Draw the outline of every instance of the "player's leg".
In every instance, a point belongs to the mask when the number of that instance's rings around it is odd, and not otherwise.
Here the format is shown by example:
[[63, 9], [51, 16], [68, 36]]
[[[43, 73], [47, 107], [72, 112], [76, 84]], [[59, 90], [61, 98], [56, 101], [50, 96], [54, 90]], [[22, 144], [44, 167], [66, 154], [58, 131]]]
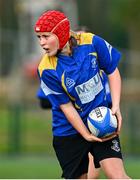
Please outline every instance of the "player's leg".
[[123, 163], [121, 149], [119, 138], [120, 137], [116, 137], [112, 139], [104, 142], [102, 143], [95, 142], [93, 145], [93, 151], [95, 166], [95, 168], [98, 164], [99, 163], [102, 169], [106, 175], [109, 179], [127, 179], [129, 178], [126, 174]]
[[78, 135], [74, 135], [65, 137], [56, 137], [56, 135], [53, 139], [53, 146], [56, 153], [57, 158], [62, 169], [62, 177], [66, 179], [85, 179], [87, 178], [88, 166], [89, 162], [88, 155], [89, 150], [92, 144], [87, 141], [81, 136], [77, 134]]
[[100, 174], [100, 168], [95, 168], [94, 163], [94, 159], [92, 158], [94, 158], [91, 154], [90, 152], [88, 155], [89, 156], [89, 160], [88, 173], [88, 179], [98, 179]]
[[109, 159], [105, 159], [101, 161], [100, 162], [102, 169], [107, 177], [110, 179], [130, 179], [127, 175], [125, 171], [122, 159], [116, 158], [107, 158]]
[[89, 179], [87, 177], [87, 173], [82, 174], [80, 177], [76, 178], [78, 179]]

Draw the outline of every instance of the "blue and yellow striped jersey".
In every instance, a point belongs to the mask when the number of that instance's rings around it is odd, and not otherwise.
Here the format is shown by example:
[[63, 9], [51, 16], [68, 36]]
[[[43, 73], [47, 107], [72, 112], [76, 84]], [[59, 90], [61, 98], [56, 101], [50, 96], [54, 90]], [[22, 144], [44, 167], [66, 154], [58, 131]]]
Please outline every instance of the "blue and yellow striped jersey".
[[51, 102], [52, 106], [53, 122], [52, 120], [53, 134], [56, 136], [66, 136], [77, 133], [77, 132], [68, 121], [63, 113], [59, 107], [62, 104], [68, 103], [70, 101], [72, 102], [80, 116], [86, 125], [86, 119], [90, 111], [94, 108], [101, 105], [108, 106], [108, 100], [106, 90], [106, 84], [107, 80], [106, 74], [111, 74], [116, 68], [120, 59], [120, 53], [107, 42], [99, 36], [89, 33], [83, 33], [79, 36], [78, 45], [73, 48], [73, 52], [71, 56], [67, 56], [60, 54], [57, 55], [57, 57], [49, 57], [45, 54], [39, 65], [38, 70], [40, 81], [40, 85], [42, 90], [45, 95], [49, 100]]

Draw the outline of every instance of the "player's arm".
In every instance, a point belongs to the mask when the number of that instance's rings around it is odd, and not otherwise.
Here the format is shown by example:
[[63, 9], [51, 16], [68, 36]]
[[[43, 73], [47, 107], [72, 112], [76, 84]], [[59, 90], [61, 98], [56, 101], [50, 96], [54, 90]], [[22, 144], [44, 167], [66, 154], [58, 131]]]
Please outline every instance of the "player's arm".
[[108, 74], [110, 88], [112, 101], [112, 110], [113, 114], [115, 114], [118, 120], [118, 134], [120, 130], [122, 122], [122, 118], [120, 110], [120, 103], [121, 85], [121, 78], [117, 66], [118, 68], [118, 64], [121, 58], [121, 54], [120, 53], [117, 49], [113, 47], [106, 41], [98, 36], [95, 36], [95, 38], [93, 38], [93, 44], [97, 52], [98, 56], [98, 60], [100, 69], [103, 69], [106, 74]]
[[108, 74], [110, 88], [112, 101], [112, 109], [111, 109], [113, 114], [116, 115], [118, 122], [118, 133], [119, 133], [121, 128], [122, 122], [122, 116], [120, 110], [120, 104], [121, 88], [121, 78], [118, 68], [116, 68], [114, 72], [109, 75]]
[[99, 138], [98, 138], [91, 134], [83, 122], [81, 118], [78, 113], [70, 101], [69, 103], [60, 105], [60, 107], [63, 112], [68, 120], [77, 131], [88, 141], [97, 141], [101, 142], [103, 141]]

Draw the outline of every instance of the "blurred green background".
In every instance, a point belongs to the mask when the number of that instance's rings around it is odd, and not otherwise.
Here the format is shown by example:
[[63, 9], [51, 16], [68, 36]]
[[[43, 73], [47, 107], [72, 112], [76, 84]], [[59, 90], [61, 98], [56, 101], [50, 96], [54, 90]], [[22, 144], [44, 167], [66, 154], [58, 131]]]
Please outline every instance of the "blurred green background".
[[[47, 179], [54, 178], [54, 179], [61, 178], [61, 170], [57, 161], [52, 145], [51, 116], [51, 110], [42, 110], [39, 105], [39, 101], [36, 97], [36, 93], [38, 88], [39, 82], [37, 77], [36, 68], [42, 55], [42, 51], [38, 44], [33, 27], [35, 22], [40, 14], [44, 11], [50, 9], [56, 9], [64, 11], [71, 21], [71, 28], [75, 30], [80, 28], [87, 27], [92, 32], [101, 36], [122, 52], [122, 59], [119, 66], [123, 81], [122, 92], [122, 98], [121, 105], [123, 117], [123, 124], [121, 136], [122, 148], [126, 170], [133, 179], [140, 178], [140, 147], [139, 143], [140, 135], [140, 35], [139, 31], [140, 27], [140, 0], [134, 0], [53, 0], [0, 0], [0, 179], [15, 178], [19, 179], [28, 178], [39, 179], [43, 178]], [[102, 173], [100, 177], [105, 178]]]

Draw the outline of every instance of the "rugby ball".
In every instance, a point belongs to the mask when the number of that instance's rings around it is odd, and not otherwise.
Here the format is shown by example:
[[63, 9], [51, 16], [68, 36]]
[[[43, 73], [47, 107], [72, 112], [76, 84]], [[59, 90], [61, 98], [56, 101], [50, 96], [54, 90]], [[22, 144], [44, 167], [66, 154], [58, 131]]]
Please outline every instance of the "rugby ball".
[[98, 107], [92, 110], [89, 114], [87, 120], [88, 127], [91, 133], [97, 137], [104, 137], [110, 135], [116, 131], [117, 129], [117, 120], [115, 115], [112, 115], [112, 113], [110, 109], [106, 107], [102, 106], [100, 107]]

